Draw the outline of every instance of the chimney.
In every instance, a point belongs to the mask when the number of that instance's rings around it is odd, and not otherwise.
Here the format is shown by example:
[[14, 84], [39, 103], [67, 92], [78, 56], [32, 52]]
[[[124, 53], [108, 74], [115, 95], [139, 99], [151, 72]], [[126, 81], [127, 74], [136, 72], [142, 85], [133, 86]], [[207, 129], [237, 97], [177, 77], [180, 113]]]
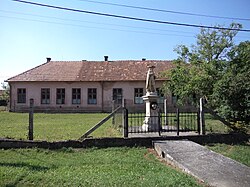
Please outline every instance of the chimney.
[[108, 56], [104, 56], [104, 61], [108, 61]]
[[142, 61], [146, 61], [146, 58], [142, 58]]
[[49, 62], [51, 61], [51, 58], [48, 57], [46, 58], [48, 63]]

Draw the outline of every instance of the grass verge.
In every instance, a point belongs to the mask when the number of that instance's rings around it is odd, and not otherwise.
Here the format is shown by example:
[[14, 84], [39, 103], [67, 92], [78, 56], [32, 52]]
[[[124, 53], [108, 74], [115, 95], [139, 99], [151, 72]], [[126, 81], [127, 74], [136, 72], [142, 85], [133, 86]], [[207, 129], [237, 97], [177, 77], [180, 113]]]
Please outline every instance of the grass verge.
[[209, 133], [228, 133], [230, 130], [230, 128], [229, 128], [220, 121], [216, 119], [210, 114], [206, 114], [205, 117], [205, 124], [206, 132]]
[[190, 186], [201, 186], [194, 178], [176, 170], [163, 164], [150, 152], [145, 148], [118, 148], [98, 149], [94, 148], [90, 149], [72, 149], [68, 148], [54, 151], [41, 149], [26, 149], [4, 150], [0, 150], [0, 186], [145, 186], [173, 186], [177, 187]]
[[[34, 140], [45, 140], [49, 141], [70, 140], [75, 140], [81, 137], [84, 133], [101, 120], [108, 115], [103, 113], [93, 114], [56, 114], [34, 113]], [[28, 113], [18, 113], [4, 112], [0, 112], [0, 137], [4, 138], [23, 139], [27, 139], [28, 129]], [[118, 137], [122, 134], [117, 130], [120, 130], [112, 125], [112, 118], [92, 134], [91, 135], [95, 137]]]
[[234, 145], [220, 144], [215, 144], [207, 146], [210, 149], [216, 152], [228, 157], [244, 164], [250, 167], [250, 147], [249, 143], [245, 143], [241, 144]]

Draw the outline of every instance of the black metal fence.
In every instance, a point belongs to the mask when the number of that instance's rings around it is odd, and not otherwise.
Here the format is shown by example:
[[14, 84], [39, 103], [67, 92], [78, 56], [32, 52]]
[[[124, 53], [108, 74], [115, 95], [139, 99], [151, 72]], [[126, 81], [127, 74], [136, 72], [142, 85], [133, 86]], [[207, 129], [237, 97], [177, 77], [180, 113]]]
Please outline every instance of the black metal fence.
[[165, 132], [176, 132], [178, 136], [180, 132], [187, 132], [194, 131], [198, 133], [200, 133], [200, 127], [199, 112], [182, 112], [178, 109], [174, 112], [164, 113], [158, 112], [158, 116], [150, 116], [150, 117], [154, 123], [154, 124], [151, 125], [155, 127], [155, 129], [150, 129], [150, 130], [143, 128], [144, 121], [148, 116], [145, 115], [145, 113], [129, 113], [127, 109], [124, 109], [124, 134], [125, 138], [129, 133], [159, 133], [159, 136], [160, 135]]
[[129, 113], [128, 116], [128, 133], [143, 133], [158, 132], [160, 128], [159, 123], [160, 118], [157, 116], [150, 116], [154, 123], [152, 126], [155, 126], [155, 130], [153, 129], [150, 131], [143, 129], [143, 126], [145, 118], [149, 116], [146, 116], [145, 113]]

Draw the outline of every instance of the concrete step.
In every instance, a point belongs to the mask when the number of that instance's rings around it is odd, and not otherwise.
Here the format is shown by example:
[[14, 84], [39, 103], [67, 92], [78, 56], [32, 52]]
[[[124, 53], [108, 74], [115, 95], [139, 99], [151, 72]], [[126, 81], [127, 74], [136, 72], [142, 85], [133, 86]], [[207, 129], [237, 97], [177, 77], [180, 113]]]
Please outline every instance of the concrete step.
[[191, 141], [185, 140], [171, 140], [169, 141], [153, 141], [154, 147], [158, 154], [167, 161], [179, 168], [211, 186], [224, 187], [250, 187], [250, 168], [238, 162], [210, 150], [205, 147]]

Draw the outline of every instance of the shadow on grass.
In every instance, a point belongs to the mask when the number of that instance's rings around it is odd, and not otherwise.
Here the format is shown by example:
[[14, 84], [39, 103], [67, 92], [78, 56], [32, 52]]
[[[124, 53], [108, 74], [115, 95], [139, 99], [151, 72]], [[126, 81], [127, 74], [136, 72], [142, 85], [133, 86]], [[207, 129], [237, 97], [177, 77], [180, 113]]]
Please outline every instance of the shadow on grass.
[[217, 146], [217, 144], [220, 144], [233, 145], [231, 146], [236, 145], [244, 146], [250, 148], [250, 142], [246, 141], [242, 142], [216, 142], [203, 144], [211, 147]]
[[16, 179], [16, 180], [5, 185], [7, 187], [14, 187], [18, 186], [19, 182], [23, 180], [25, 177], [25, 175], [21, 175], [21, 176]]
[[[42, 171], [46, 171], [52, 168], [50, 168], [50, 167], [34, 165], [22, 162], [23, 163], [4, 163], [0, 162], [0, 167], [6, 167], [23, 168], [27, 168], [32, 171], [34, 172], [34, 171], [38, 172]], [[26, 174], [22, 174], [22, 175], [17, 177], [14, 181], [12, 181], [5, 185], [7, 187], [14, 187], [19, 186], [19, 183], [23, 180], [24, 180], [27, 175]]]
[[8, 167], [12, 167], [21, 168], [26, 167], [30, 170], [35, 171], [45, 171], [51, 169], [51, 168], [44, 166], [30, 165], [32, 164], [25, 163], [21, 162], [23, 163], [4, 163], [0, 162], [0, 168], [1, 166]]

